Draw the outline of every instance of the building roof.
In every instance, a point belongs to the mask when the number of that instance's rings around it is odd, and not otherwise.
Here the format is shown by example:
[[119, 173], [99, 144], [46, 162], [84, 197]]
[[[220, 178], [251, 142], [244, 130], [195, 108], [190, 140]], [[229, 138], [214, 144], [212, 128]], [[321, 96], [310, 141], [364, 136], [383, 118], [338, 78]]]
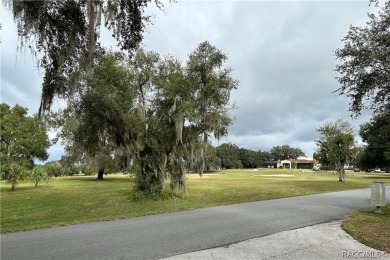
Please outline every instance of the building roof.
[[315, 163], [315, 161], [313, 160], [296, 160], [296, 163]]

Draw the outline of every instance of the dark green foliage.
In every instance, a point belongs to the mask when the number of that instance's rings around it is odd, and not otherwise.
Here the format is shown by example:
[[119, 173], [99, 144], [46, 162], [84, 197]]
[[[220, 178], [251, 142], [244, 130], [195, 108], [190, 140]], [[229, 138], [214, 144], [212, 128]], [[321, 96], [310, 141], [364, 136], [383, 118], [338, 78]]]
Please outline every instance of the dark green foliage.
[[27, 115], [27, 109], [17, 105], [12, 108], [3, 102], [0, 106], [0, 119], [1, 123], [0, 128], [0, 142], [1, 172], [3, 179], [8, 179], [8, 175], [12, 169], [10, 168], [15, 168], [15, 172], [19, 172], [18, 168], [9, 165], [18, 165], [23, 168], [32, 169], [34, 163], [34, 159], [46, 160], [48, 157], [47, 150], [50, 146], [50, 142], [46, 133], [46, 127], [44, 123], [36, 117], [30, 116]]
[[141, 127], [140, 122], [133, 116], [136, 112], [135, 105], [136, 89], [132, 86], [133, 77], [126, 67], [124, 56], [118, 53], [111, 53], [100, 57], [97, 64], [83, 79], [83, 83], [78, 92], [78, 96], [71, 102], [74, 109], [74, 116], [66, 119], [71, 120], [77, 118], [76, 126], [71, 130], [73, 134], [73, 141], [69, 145], [68, 152], [74, 151], [72, 145], [78, 151], [85, 151], [85, 154], [78, 152], [88, 166], [97, 169], [101, 169], [101, 174], [98, 175], [98, 179], [103, 179], [103, 173], [106, 173], [109, 168], [114, 168], [114, 159], [115, 147], [129, 143], [135, 136], [134, 132]]
[[221, 165], [223, 169], [239, 169], [243, 168], [242, 162], [240, 160], [240, 151], [239, 147], [231, 143], [224, 143], [216, 148], [217, 152], [217, 156], [221, 159]]
[[89, 176], [93, 175], [97, 173], [97, 171], [96, 171], [90, 167], [88, 166], [84, 166], [81, 171], [85, 176]]
[[81, 173], [82, 168], [80, 163], [77, 163], [72, 156], [68, 156], [66, 155], [61, 157], [61, 161], [60, 159], [59, 162], [62, 166], [64, 170], [64, 175], [69, 176], [77, 175], [77, 174]]
[[227, 55], [223, 53], [214, 46], [207, 42], [200, 43], [195, 51], [189, 55], [189, 59], [187, 63], [186, 72], [189, 89], [187, 89], [191, 94], [191, 110], [186, 110], [188, 120], [191, 125], [191, 132], [196, 134], [196, 138], [200, 143], [198, 155], [196, 159], [200, 176], [202, 176], [205, 165], [204, 154], [204, 149], [208, 141], [208, 135], [213, 134], [216, 139], [227, 135], [227, 127], [233, 122], [227, 111], [233, 108], [229, 103], [230, 91], [238, 86], [238, 81], [231, 77], [232, 69], [224, 67], [224, 64], [227, 60]]
[[234, 144], [228, 143], [224, 143], [216, 148], [217, 152], [217, 156], [221, 159], [221, 167], [224, 169], [231, 169], [252, 168], [256, 168], [264, 166], [264, 162], [270, 160], [270, 155], [268, 152], [254, 151], [248, 149], [240, 148]]
[[64, 175], [69, 176], [73, 176], [79, 174], [81, 170], [80, 167], [73, 165], [69, 166], [68, 166], [64, 168]]
[[135, 90], [131, 84], [132, 78], [125, 65], [121, 63], [125, 57], [118, 54], [100, 56], [99, 62], [85, 78], [85, 84], [79, 91], [80, 99], [74, 100], [75, 115], [78, 120], [78, 131], [75, 132], [75, 141], [89, 153], [94, 155], [105, 146], [111, 143], [117, 144], [124, 143], [126, 138], [131, 138], [131, 133], [125, 133], [130, 130], [126, 125], [135, 125], [134, 119], [130, 116], [135, 112], [128, 109], [134, 107]]
[[361, 161], [365, 168], [384, 167], [390, 167], [390, 112], [386, 112], [375, 116], [367, 123], [361, 125], [360, 130], [360, 135], [362, 139], [367, 145], [361, 158]]
[[350, 124], [343, 120], [339, 119], [334, 122], [326, 122], [316, 130], [320, 135], [320, 139], [315, 141], [317, 146], [316, 157], [322, 161], [329, 163], [329, 165], [334, 165], [336, 170], [338, 173], [340, 182], [345, 182], [345, 173], [344, 166], [353, 153], [355, 145], [354, 134], [353, 130]]
[[212, 144], [207, 144], [204, 151], [205, 163], [205, 170], [217, 170], [221, 168], [221, 159], [217, 156], [217, 152], [216, 148], [211, 145]]
[[161, 192], [147, 193], [139, 191], [136, 191], [132, 197], [133, 201], [137, 202], [141, 202], [145, 200], [154, 200], [156, 201], [161, 200], [165, 200], [169, 199], [169, 195], [164, 192]]
[[[69, 120], [76, 117], [77, 122], [70, 132], [63, 137], [71, 139], [70, 145], [77, 145], [89, 156], [95, 158], [109, 157], [126, 168], [131, 168], [136, 180], [137, 189], [148, 195], [163, 192], [165, 179], [169, 177], [172, 191], [182, 190], [187, 193], [185, 172], [196, 165], [201, 175], [207, 164], [214, 168], [219, 161], [212, 149], [208, 149], [208, 136], [212, 134], [217, 137], [225, 135], [232, 118], [228, 115], [230, 90], [236, 87], [237, 83], [230, 75], [231, 70], [223, 67], [227, 56], [205, 41], [190, 56], [186, 67], [172, 57], [168, 57], [163, 60], [156, 53], [139, 50], [129, 59], [117, 53], [108, 53], [100, 57], [97, 64], [82, 79], [82, 85], [71, 104], [74, 109], [74, 117], [65, 117]], [[97, 162], [105, 162], [100, 158]]]
[[[45, 172], [46, 172], [49, 177], [71, 176], [79, 174], [90, 175], [92, 175], [98, 173], [96, 172], [98, 171], [93, 169], [97, 167], [91, 162], [85, 162], [82, 164], [76, 164], [73, 162], [70, 163], [69, 161], [61, 159], [62, 160], [46, 162], [43, 167]], [[113, 171], [109, 171], [107, 172], [111, 172]]]
[[263, 165], [263, 164], [265, 160], [262, 158], [263, 156], [261, 152], [258, 152], [242, 148], [240, 148], [239, 151], [239, 158], [242, 164], [243, 168], [257, 168]]
[[341, 86], [337, 91], [341, 95], [346, 95], [351, 98], [350, 109], [354, 114], [358, 115], [362, 109], [367, 108], [373, 109], [378, 113], [382, 111], [390, 110], [390, 33], [390, 1], [385, 1], [383, 8], [377, 15], [371, 14], [368, 15], [369, 19], [365, 26], [359, 27], [350, 26], [347, 36], [342, 40], [344, 44], [343, 48], [335, 50], [335, 56], [342, 62], [336, 66], [336, 70], [339, 74], [337, 78]]
[[318, 146], [316, 150], [313, 155], [313, 158], [321, 163], [321, 169], [323, 169], [323, 165], [325, 167], [334, 169], [334, 162], [331, 161], [328, 155], [328, 154], [327, 150], [325, 146]]
[[44, 164], [44, 167], [46, 172], [48, 176], [53, 177], [59, 177], [64, 175], [64, 168], [61, 164], [60, 162], [56, 161], [52, 161]]
[[273, 160], [280, 160], [295, 159], [299, 157], [300, 156], [305, 156], [305, 153], [299, 148], [293, 148], [288, 145], [283, 145], [281, 146], [276, 146], [271, 149], [270, 152], [271, 155]]

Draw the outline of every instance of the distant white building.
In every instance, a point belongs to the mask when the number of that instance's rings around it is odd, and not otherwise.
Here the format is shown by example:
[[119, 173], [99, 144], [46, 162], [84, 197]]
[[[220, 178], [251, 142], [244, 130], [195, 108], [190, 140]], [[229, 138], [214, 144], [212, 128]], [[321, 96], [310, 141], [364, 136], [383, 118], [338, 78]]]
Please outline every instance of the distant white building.
[[279, 160], [278, 163], [277, 167], [280, 168], [278, 167], [283, 166], [283, 168], [290, 169], [292, 168], [292, 164], [291, 160]]
[[292, 168], [292, 164], [295, 163], [295, 168], [298, 169], [310, 169], [314, 167], [317, 163], [312, 157], [300, 156], [296, 159], [283, 160], [279, 160], [275, 163], [278, 169], [281, 165], [283, 168], [290, 169]]

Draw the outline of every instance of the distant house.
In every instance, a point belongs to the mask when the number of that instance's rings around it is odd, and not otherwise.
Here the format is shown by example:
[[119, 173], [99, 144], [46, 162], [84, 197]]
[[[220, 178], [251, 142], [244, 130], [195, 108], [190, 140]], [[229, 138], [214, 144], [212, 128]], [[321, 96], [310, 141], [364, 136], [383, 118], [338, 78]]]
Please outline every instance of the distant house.
[[286, 169], [292, 169], [292, 165], [296, 164], [295, 165], [295, 169], [312, 169], [316, 164], [317, 166], [318, 162], [312, 158], [304, 156], [300, 156], [296, 159], [293, 159], [273, 161], [265, 161], [264, 163], [265, 167], [272, 168], [278, 168], [282, 167]]
[[296, 169], [312, 169], [317, 162], [312, 158], [311, 158], [304, 156], [300, 156], [295, 160], [296, 164]]
[[277, 166], [278, 168], [282, 166], [283, 168], [290, 169], [292, 168], [292, 164], [291, 160], [280, 160], [277, 162]]
[[280, 160], [279, 160], [275, 162], [270, 162], [272, 161], [268, 162], [273, 165], [275, 164], [277, 165], [272, 168], [277, 168], [282, 167], [286, 169], [291, 169], [293, 164], [294, 166], [295, 164], [295, 169], [312, 169], [318, 162], [311, 158], [305, 156], [301, 156], [296, 159]]

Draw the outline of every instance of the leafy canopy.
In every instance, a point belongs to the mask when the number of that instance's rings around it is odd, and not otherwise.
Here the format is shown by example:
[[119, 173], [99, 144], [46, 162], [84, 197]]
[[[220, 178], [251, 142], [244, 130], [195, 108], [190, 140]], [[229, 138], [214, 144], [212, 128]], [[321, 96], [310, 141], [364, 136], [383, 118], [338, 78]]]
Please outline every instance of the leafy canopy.
[[11, 108], [10, 106], [5, 103], [0, 103], [0, 167], [1, 179], [5, 180], [11, 184], [11, 191], [14, 191], [16, 185], [27, 176], [27, 168], [31, 168], [34, 164], [34, 159], [46, 160], [48, 157], [47, 150], [50, 146], [50, 142], [46, 132], [46, 127], [42, 121], [35, 116], [27, 116], [27, 109], [17, 105]]
[[32, 163], [34, 159], [46, 160], [48, 158], [47, 149], [49, 148], [50, 144], [46, 131], [46, 127], [44, 123], [35, 116], [27, 116], [27, 109], [17, 105], [11, 108], [10, 106], [5, 103], [0, 103], [0, 119], [1, 123], [0, 130], [0, 151], [2, 159], [12, 162], [27, 163], [27, 164]]
[[377, 15], [373, 14], [368, 14], [369, 20], [364, 26], [360, 27], [350, 26], [348, 34], [343, 39], [344, 46], [333, 53], [340, 62], [336, 67], [336, 71], [338, 74], [337, 79], [341, 86], [336, 92], [342, 95], [346, 95], [351, 98], [350, 109], [355, 115], [359, 115], [362, 109], [368, 108], [372, 109], [377, 113], [390, 110], [390, 27], [390, 1], [386, 1], [382, 9]]
[[73, 100], [74, 114], [78, 121], [72, 135], [68, 135], [85, 151], [92, 156], [102, 152], [114, 157], [122, 156], [125, 161], [124, 165], [131, 165], [136, 178], [137, 188], [141, 191], [147, 193], [161, 192], [164, 188], [165, 179], [169, 176], [171, 180], [171, 189], [176, 191], [182, 189], [186, 194], [186, 183], [185, 172], [191, 168], [197, 168], [201, 175], [206, 164], [205, 149], [208, 154], [208, 137], [212, 134], [218, 138], [227, 134], [227, 128], [232, 120], [227, 112], [233, 107], [229, 103], [230, 92], [239, 83], [231, 77], [231, 69], [222, 66], [228, 57], [208, 42], [204, 42], [190, 55], [186, 66], [172, 57], [160, 58], [158, 54], [139, 50], [129, 59], [122, 55], [109, 52], [99, 58], [95, 67], [83, 77], [80, 89]]
[[375, 116], [368, 122], [360, 126], [360, 135], [363, 141], [367, 144], [364, 151], [364, 160], [369, 167], [390, 167], [390, 112], [386, 112]]
[[298, 158], [299, 156], [303, 156], [306, 154], [299, 148], [295, 148], [291, 147], [288, 145], [284, 145], [280, 146], [276, 146], [271, 149], [270, 152], [272, 156], [273, 160], [277, 160], [294, 159]]
[[339, 175], [339, 181], [345, 181], [345, 177], [344, 166], [348, 159], [351, 155], [353, 153], [355, 144], [353, 128], [348, 122], [340, 119], [339, 119], [334, 122], [326, 122], [316, 130], [320, 135], [320, 139], [315, 141], [317, 146], [317, 150], [316, 153], [321, 162], [327, 162], [330, 164], [334, 164]]

